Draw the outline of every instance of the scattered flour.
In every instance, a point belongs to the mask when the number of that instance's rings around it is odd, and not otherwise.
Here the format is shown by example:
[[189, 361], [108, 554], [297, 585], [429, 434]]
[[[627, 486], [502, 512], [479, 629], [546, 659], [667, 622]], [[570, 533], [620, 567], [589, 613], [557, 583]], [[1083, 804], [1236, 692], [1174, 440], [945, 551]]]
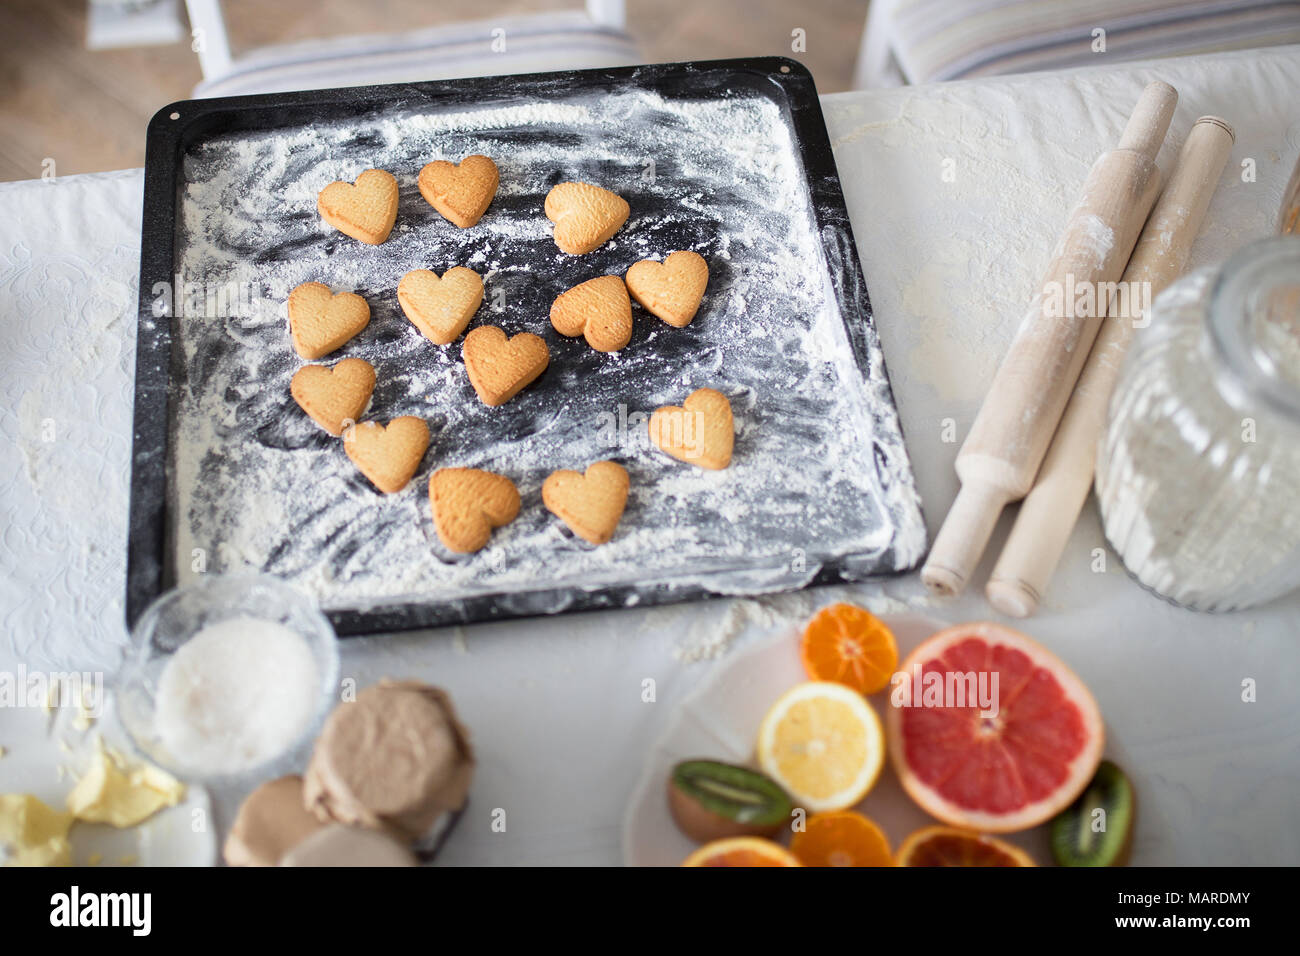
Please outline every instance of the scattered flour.
[[[976, 111], [950, 93], [930, 90], [924, 95], [904, 95], [893, 118], [850, 123], [855, 104], [827, 104], [833, 128], [847, 128], [832, 144], [838, 148], [868, 135], [885, 148], [875, 152], [882, 158], [871, 183], [845, 179], [845, 191], [867, 194], [878, 229], [894, 238], [894, 248], [923, 249], [925, 254], [901, 265], [896, 258], [863, 263], [870, 280], [879, 272], [890, 280], [875, 282], [871, 291], [881, 313], [905, 317], [908, 326], [896, 368], [929, 387], [947, 403], [976, 402], [982, 398], [1052, 254], [1036, 229], [990, 228], [989, 223], [1015, 223], [1042, 219], [1042, 208], [1059, 209], [1059, 223], [1051, 232], [1058, 236], [1091, 164], [1093, 149], [1059, 130], [1050, 118], [1026, 117], [1022, 105], [990, 97], [983, 111]], [[921, 213], [913, 204], [880, 199], [881, 183], [891, 196], [928, 197]], [[1041, 145], [1042, 154], [1026, 158], [1023, 142], [1028, 135]], [[971, 288], [982, 290], [978, 308], [970, 310]]]
[[[804, 625], [820, 607], [840, 601], [856, 603], [879, 615], [915, 612], [932, 606], [939, 601], [924, 589], [912, 590], [902, 599], [886, 594], [883, 590], [864, 593], [860, 587], [836, 587], [731, 601], [721, 622], [714, 623], [711, 615], [692, 615], [690, 629], [672, 648], [672, 659], [685, 664], [722, 659], [751, 630], [771, 633], [779, 629], [796, 630]], [[651, 613], [643, 627], [649, 629], [670, 624], [675, 618], [670, 608]]]

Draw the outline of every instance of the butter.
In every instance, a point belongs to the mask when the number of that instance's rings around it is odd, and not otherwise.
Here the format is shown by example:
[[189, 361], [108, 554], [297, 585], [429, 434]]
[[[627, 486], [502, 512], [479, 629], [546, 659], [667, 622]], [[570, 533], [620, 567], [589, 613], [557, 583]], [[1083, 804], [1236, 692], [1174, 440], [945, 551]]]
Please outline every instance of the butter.
[[[72, 864], [69, 831], [75, 821], [105, 823], [121, 829], [135, 826], [165, 807], [175, 806], [185, 795], [185, 785], [161, 769], [147, 764], [132, 764], [122, 753], [105, 748], [101, 738], [88, 770], [66, 798], [67, 812], [57, 811], [31, 794], [0, 794], [0, 864], [20, 866], [68, 866]], [[92, 854], [89, 865], [97, 865], [102, 859], [101, 854]]]
[[95, 719], [93, 715], [84, 702], [78, 704], [77, 710], [72, 720], [72, 726], [74, 730], [81, 732], [88, 730], [93, 726]]
[[115, 755], [101, 747], [93, 757], [90, 767], [67, 797], [67, 809], [75, 819], [89, 822], [104, 823], [120, 828], [135, 826], [165, 807], [175, 806], [185, 796], [184, 784], [160, 769], [147, 764], [130, 765], [123, 759], [114, 759]]
[[74, 820], [73, 815], [55, 810], [34, 796], [27, 794], [0, 794], [0, 845], [7, 854], [3, 865], [22, 866], [71, 866], [71, 849], [68, 839], [68, 832]]
[[95, 724], [96, 716], [87, 697], [93, 697], [93, 690], [83, 685], [80, 698], [77, 702], [77, 710], [72, 722], [73, 729], [83, 732], [89, 729]]

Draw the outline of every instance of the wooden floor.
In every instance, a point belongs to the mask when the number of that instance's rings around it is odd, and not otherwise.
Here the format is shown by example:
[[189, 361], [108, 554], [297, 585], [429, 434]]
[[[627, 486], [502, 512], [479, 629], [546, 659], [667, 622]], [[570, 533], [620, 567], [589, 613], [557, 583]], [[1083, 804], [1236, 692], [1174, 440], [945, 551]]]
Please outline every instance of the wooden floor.
[[[3, 0], [0, 4], [0, 34], [7, 40], [0, 58], [0, 181], [37, 178], [52, 159], [57, 175], [142, 166], [146, 122], [161, 105], [187, 97], [200, 78], [198, 62], [187, 41], [169, 46], [93, 52], [85, 50], [86, 0]], [[867, 0], [627, 0], [629, 30], [650, 62], [753, 55], [791, 54], [812, 69], [822, 93], [848, 89], [866, 12]], [[353, 33], [398, 32], [403, 29], [580, 6], [576, 0], [226, 0], [224, 7], [235, 52], [269, 44]], [[791, 52], [794, 29], [804, 29], [806, 52]]]

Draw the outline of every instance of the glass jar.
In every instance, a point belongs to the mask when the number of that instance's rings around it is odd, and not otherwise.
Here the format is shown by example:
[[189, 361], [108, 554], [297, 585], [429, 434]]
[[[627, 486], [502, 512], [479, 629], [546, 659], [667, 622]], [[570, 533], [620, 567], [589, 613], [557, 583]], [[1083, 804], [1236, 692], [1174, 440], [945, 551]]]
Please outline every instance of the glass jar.
[[1106, 536], [1131, 573], [1147, 588], [1175, 603], [1192, 609], [1222, 611], [1260, 604], [1300, 586], [1300, 237], [1274, 237], [1250, 244], [1221, 267], [1192, 272], [1169, 287], [1152, 305], [1149, 326], [1137, 334], [1109, 406], [1109, 422], [1098, 449], [1096, 489]]
[[[164, 593], [150, 604], [131, 632], [132, 649], [114, 684], [119, 717], [136, 748], [154, 763], [188, 779], [243, 778], [297, 772], [328, 711], [337, 700], [340, 659], [334, 628], [311, 600], [279, 579], [263, 574], [208, 574], [199, 576], [193, 583]], [[221, 726], [221, 719], [201, 708], [206, 693], [193, 682], [176, 681], [167, 691], [169, 666], [191, 641], [222, 623], [237, 625], [237, 630], [222, 632], [238, 681], [229, 672], [214, 678], [225, 681], [231, 696], [247, 697], [254, 688], [274, 687], [276, 701], [298, 701], [301, 708], [259, 710], [255, 705], [245, 711], [245, 726]], [[243, 629], [260, 624], [273, 626], [290, 638], [300, 638], [307, 665], [284, 669], [285, 655], [268, 649], [255, 659], [244, 657], [246, 643], [229, 644]], [[180, 748], [177, 730], [187, 723], [175, 720], [178, 713], [195, 721], [185, 732], [191, 742], [199, 728], [211, 747], [204, 758]], [[253, 761], [240, 748], [251, 736], [264, 748]], [[275, 720], [272, 726], [256, 723], [268, 714]], [[212, 760], [227, 745], [231, 757]], [[295, 654], [286, 659], [300, 665], [304, 656]], [[271, 699], [265, 694], [253, 704]]]

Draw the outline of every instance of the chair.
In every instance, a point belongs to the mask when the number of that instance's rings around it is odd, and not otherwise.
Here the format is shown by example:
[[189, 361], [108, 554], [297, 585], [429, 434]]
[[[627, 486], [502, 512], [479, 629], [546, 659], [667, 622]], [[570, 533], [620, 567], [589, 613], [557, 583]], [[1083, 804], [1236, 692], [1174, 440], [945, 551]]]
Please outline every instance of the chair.
[[624, 0], [586, 0], [585, 9], [515, 16], [415, 30], [400, 34], [349, 36], [261, 48], [233, 57], [219, 0], [186, 0], [204, 78], [193, 91], [196, 98], [476, 76], [629, 65], [642, 61], [638, 50], [625, 31]]
[[1069, 0], [872, 0], [855, 76], [855, 87], [863, 88], [1078, 67], [1123, 61], [1296, 43], [1300, 41], [1300, 2], [1293, 0]]

